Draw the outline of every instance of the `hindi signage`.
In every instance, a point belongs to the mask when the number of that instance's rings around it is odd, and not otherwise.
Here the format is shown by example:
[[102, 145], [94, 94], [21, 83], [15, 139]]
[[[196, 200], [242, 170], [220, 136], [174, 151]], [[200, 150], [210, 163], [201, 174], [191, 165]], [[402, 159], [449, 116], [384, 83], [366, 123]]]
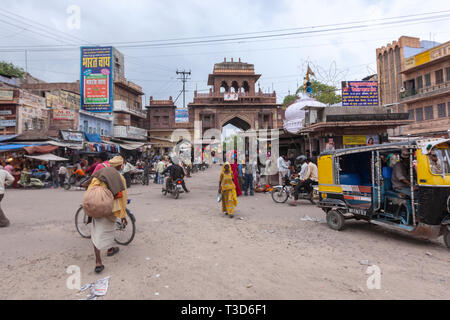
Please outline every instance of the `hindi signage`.
[[74, 110], [64, 109], [54, 109], [53, 112], [53, 119], [56, 120], [74, 120], [75, 118], [75, 114]]
[[181, 109], [176, 108], [178, 109], [175, 109], [175, 123], [187, 123], [189, 122], [189, 118], [188, 109], [184, 109], [180, 108]]
[[11, 90], [0, 90], [0, 100], [13, 100], [13, 91]]
[[342, 81], [342, 106], [378, 106], [378, 81]]
[[113, 108], [113, 66], [112, 68], [113, 51], [112, 47], [81, 47], [81, 77], [80, 81], [81, 103], [81, 109], [84, 110], [94, 112], [112, 112]]

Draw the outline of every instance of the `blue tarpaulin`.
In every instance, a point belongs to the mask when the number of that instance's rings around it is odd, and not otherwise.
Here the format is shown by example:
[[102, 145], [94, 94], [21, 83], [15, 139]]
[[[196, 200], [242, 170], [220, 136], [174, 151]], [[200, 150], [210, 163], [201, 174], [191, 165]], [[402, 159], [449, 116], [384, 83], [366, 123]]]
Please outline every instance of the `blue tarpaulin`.
[[87, 140], [90, 142], [93, 142], [102, 143], [102, 141], [100, 135], [96, 133], [91, 134], [86, 132], [84, 132], [85, 135]]
[[32, 146], [36, 146], [36, 144], [9, 144], [7, 145], [0, 145], [0, 151], [18, 150], [23, 148], [25, 147]]

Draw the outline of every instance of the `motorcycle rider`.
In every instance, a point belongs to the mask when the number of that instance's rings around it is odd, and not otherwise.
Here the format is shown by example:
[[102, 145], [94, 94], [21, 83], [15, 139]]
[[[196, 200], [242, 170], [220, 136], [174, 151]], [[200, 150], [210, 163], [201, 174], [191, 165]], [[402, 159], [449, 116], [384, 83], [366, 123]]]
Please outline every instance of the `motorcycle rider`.
[[[307, 159], [300, 159], [303, 160], [305, 164], [306, 162], [306, 168], [304, 173], [300, 172], [300, 180], [298, 184], [296, 185], [294, 193], [294, 198], [293, 202], [289, 203], [292, 206], [297, 206], [297, 203], [299, 192], [303, 187], [305, 189], [307, 193], [311, 193], [311, 184], [315, 182], [318, 182], [318, 169], [316, 165], [312, 162], [310, 158], [308, 158], [304, 157]], [[303, 168], [303, 164], [302, 162], [302, 166]]]
[[172, 182], [177, 180], [178, 179], [182, 179], [182, 183], [181, 184], [185, 192], [188, 193], [190, 192], [186, 187], [184, 179], [184, 172], [183, 168], [179, 165], [170, 157], [169, 160], [169, 165], [162, 173], [163, 177], [166, 172], [169, 172], [169, 176], [166, 180], [166, 189], [164, 190], [170, 190], [170, 186]]

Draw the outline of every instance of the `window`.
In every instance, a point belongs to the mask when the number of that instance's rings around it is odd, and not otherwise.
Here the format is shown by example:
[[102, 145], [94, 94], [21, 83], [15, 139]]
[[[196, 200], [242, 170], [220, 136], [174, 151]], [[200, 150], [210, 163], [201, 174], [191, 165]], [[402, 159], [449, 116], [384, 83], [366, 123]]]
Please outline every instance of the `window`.
[[163, 119], [163, 124], [168, 125], [169, 123], [169, 117], [168, 116], [164, 116]]
[[416, 121], [422, 121], [423, 119], [423, 108], [418, 108], [415, 110], [416, 116]]
[[425, 74], [424, 79], [425, 77], [425, 86], [431, 86], [431, 76], [428, 72], [428, 74]]
[[154, 116], [153, 118], [153, 122], [156, 124], [159, 124], [159, 116]]
[[446, 104], [444, 103], [442, 103], [437, 105], [438, 113], [438, 117], [441, 118], [446, 117]]
[[446, 81], [450, 81], [450, 67], [447, 67], [446, 70]]
[[422, 76], [420, 76], [416, 78], [416, 85], [417, 89], [419, 89], [423, 88], [423, 80]]
[[443, 76], [443, 70], [441, 69], [436, 71], [435, 72], [435, 83], [438, 84], [443, 83], [444, 79]]
[[414, 116], [414, 109], [410, 109], [408, 113], [409, 113], [409, 118], [407, 119], [411, 120], [414, 120], [415, 119]]
[[425, 109], [425, 120], [429, 120], [434, 118], [433, 111], [433, 106], [427, 106], [423, 109]]
[[447, 111], [447, 115], [450, 116], [450, 102], [447, 103], [448, 106]]
[[88, 132], [88, 122], [89, 121], [85, 120], [83, 122], [84, 129], [82, 131]]
[[268, 122], [269, 120], [269, 116], [268, 115], [264, 115], [263, 118], [263, 122]]

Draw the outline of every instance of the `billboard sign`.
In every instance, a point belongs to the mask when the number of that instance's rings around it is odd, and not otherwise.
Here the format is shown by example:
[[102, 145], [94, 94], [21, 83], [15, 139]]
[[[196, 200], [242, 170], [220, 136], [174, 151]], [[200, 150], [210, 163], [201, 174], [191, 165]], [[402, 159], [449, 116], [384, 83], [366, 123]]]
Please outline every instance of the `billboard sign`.
[[184, 109], [182, 108], [178, 109], [175, 109], [175, 123], [188, 123], [189, 121], [189, 116], [188, 109]]
[[81, 109], [84, 110], [94, 112], [112, 112], [113, 108], [113, 69], [112, 65], [113, 51], [112, 47], [81, 47], [81, 73], [80, 77]]
[[342, 106], [378, 106], [378, 81], [342, 81]]

